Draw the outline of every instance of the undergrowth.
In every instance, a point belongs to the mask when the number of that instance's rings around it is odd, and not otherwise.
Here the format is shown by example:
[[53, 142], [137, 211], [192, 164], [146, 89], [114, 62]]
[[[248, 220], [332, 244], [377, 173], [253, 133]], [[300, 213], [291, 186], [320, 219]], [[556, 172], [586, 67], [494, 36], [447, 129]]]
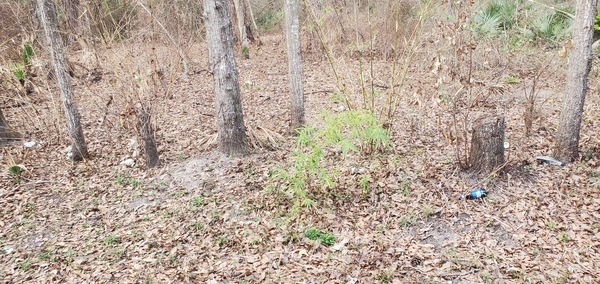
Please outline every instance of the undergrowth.
[[273, 171], [271, 183], [268, 189], [277, 193], [282, 193], [290, 203], [290, 210], [292, 219], [306, 209], [314, 207], [318, 200], [337, 187], [336, 181], [342, 166], [340, 162], [350, 155], [358, 155], [361, 159], [378, 152], [390, 151], [392, 144], [389, 137], [389, 132], [384, 128], [373, 114], [363, 111], [349, 111], [333, 115], [329, 114], [323, 114], [325, 125], [321, 127], [306, 126], [300, 129], [296, 142], [296, 146], [291, 155], [290, 163]]
[[554, 46], [563, 42], [570, 37], [574, 14], [574, 8], [565, 3], [556, 7], [552, 7], [536, 2], [498, 0], [494, 0], [486, 3], [478, 10], [474, 14], [471, 21], [471, 29], [474, 36], [481, 39], [505, 39], [511, 43], [522, 43], [527, 42], [538, 43], [542, 43]]

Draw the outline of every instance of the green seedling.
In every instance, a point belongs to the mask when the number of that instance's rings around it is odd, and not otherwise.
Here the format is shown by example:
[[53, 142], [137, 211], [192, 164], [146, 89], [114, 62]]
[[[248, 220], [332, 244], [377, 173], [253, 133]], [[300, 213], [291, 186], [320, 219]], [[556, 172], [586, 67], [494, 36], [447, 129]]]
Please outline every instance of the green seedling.
[[21, 179], [21, 174], [24, 170], [24, 167], [23, 167], [19, 165], [15, 165], [9, 168], [9, 173], [13, 178], [13, 182], [16, 183], [20, 183]]
[[107, 245], [116, 245], [119, 241], [119, 237], [114, 235], [110, 234], [103, 239], [103, 243]]

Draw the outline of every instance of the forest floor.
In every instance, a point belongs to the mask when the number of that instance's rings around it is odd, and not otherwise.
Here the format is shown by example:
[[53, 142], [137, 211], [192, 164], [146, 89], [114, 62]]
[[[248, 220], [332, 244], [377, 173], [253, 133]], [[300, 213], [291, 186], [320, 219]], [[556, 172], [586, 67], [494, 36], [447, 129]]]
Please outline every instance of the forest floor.
[[[254, 148], [248, 157], [227, 159], [217, 154], [213, 146], [206, 147], [206, 138], [215, 133], [212, 77], [206, 70], [204, 44], [190, 46], [189, 57], [195, 59], [187, 76], [183, 75], [175, 52], [167, 47], [157, 48], [158, 63], [169, 80], [152, 99], [161, 161], [159, 169], [146, 169], [138, 153], [127, 100], [137, 90], [126, 83], [135, 74], [148, 74], [146, 54], [153, 52], [145, 45], [98, 50], [101, 64], [97, 74], [77, 66], [90, 66], [88, 53], [74, 52], [69, 56], [76, 66], [75, 92], [92, 159], [74, 165], [64, 156], [67, 145], [58, 96], [47, 93], [55, 88], [42, 85], [15, 107], [2, 110], [12, 126], [26, 135], [25, 141], [2, 148], [0, 183], [0, 283], [451, 283], [591, 283], [600, 282], [600, 127], [597, 77], [592, 77], [581, 132], [582, 159], [562, 167], [536, 163], [535, 156], [550, 155], [558, 122], [567, 60], [556, 55], [557, 50], [525, 52], [502, 51], [484, 43], [479, 49], [477, 81], [480, 97], [468, 107], [471, 117], [498, 112], [506, 117], [506, 166], [496, 174], [479, 178], [460, 169], [456, 157], [452, 94], [459, 89], [435, 40], [425, 41], [411, 68], [392, 130], [393, 149], [364, 158], [340, 157], [332, 167], [337, 168], [336, 188], [312, 193], [317, 203], [292, 219], [289, 201], [270, 190], [272, 170], [288, 166], [295, 139], [288, 136], [287, 71], [284, 36], [263, 36], [261, 46], [252, 49], [250, 59], [238, 59], [245, 122], [252, 133], [269, 128], [281, 144], [273, 150]], [[303, 70], [308, 124], [323, 125], [322, 112], [338, 113], [344, 106], [331, 98], [337, 86], [328, 62], [313, 52], [305, 52]], [[526, 103], [524, 87], [530, 88], [532, 75], [540, 68], [547, 70], [539, 81], [536, 114], [531, 134], [526, 136], [523, 115]], [[317, 228], [336, 237], [332, 246], [305, 237], [308, 228]], [[376, 85], [385, 85], [391, 62], [375, 60]], [[459, 200], [460, 195], [483, 185], [490, 193], [483, 200]], [[6, 168], [14, 164], [25, 165], [18, 183]], [[530, 63], [533, 59], [550, 64], [546, 68]], [[133, 166], [120, 164], [129, 157], [137, 161]], [[37, 143], [28, 149], [23, 142]]]

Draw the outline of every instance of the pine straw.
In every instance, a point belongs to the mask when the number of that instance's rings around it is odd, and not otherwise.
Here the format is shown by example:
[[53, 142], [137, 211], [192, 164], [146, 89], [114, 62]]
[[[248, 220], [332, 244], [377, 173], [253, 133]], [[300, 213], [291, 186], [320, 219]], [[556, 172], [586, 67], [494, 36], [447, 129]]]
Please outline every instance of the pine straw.
[[[246, 126], [246, 132], [248, 139], [248, 143], [253, 149], [262, 150], [276, 150], [280, 149], [280, 145], [285, 141], [285, 137], [278, 133], [265, 127], [259, 126]], [[198, 144], [201, 150], [205, 150], [214, 149], [217, 144], [218, 133], [210, 133], [214, 131], [207, 131], [201, 135]]]

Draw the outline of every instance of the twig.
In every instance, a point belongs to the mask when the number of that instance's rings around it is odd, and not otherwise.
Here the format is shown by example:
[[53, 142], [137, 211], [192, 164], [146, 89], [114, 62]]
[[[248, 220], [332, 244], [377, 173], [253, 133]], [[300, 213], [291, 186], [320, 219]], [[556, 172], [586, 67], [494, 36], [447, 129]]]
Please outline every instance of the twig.
[[140, 1], [136, 3], [141, 6], [152, 18], [161, 28], [166, 34], [175, 47], [177, 48], [180, 56], [183, 62], [184, 67], [184, 71], [186, 75], [189, 73], [188, 66], [189, 59], [178, 43], [168, 31], [160, 21], [156, 18], [154, 16], [148, 8]]
[[533, 3], [558, 12], [563, 14], [571, 18], [571, 19], [575, 19], [575, 15], [572, 14], [560, 9], [538, 2], [534, 0], [528, 0], [528, 1]]
[[442, 277], [452, 277], [465, 276], [474, 273], [478, 271], [474, 269], [469, 271], [458, 273], [450, 273], [440, 274], [437, 276]]

